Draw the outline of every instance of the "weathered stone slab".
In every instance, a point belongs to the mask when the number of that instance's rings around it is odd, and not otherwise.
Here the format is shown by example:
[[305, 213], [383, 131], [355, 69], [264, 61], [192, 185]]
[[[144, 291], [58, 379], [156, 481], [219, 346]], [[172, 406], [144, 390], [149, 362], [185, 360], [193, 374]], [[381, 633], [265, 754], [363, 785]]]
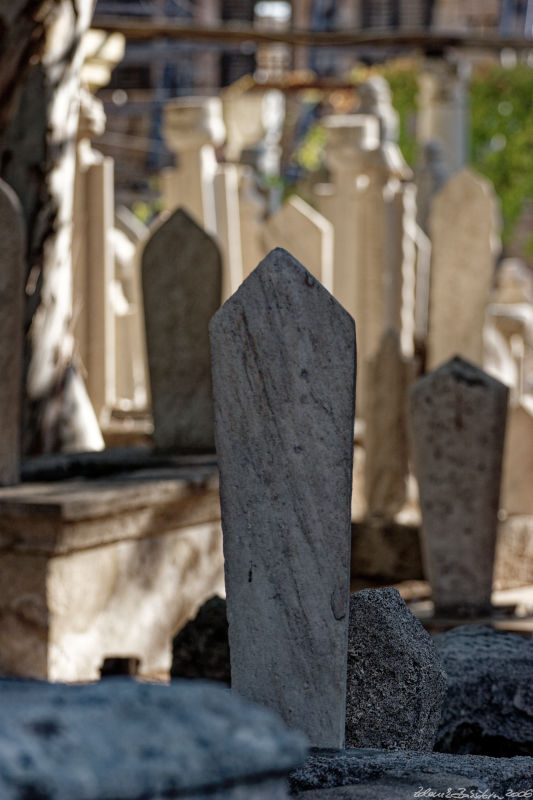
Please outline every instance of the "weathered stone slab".
[[365, 492], [369, 514], [391, 518], [402, 508], [406, 500], [408, 468], [407, 424], [406, 413], [408, 384], [413, 370], [402, 356], [399, 334], [390, 328], [382, 338], [378, 352], [368, 365], [368, 378], [365, 417]]
[[533, 640], [514, 634], [495, 630], [491, 628], [471, 625], [459, 627], [435, 637], [435, 644], [448, 678], [448, 689], [437, 738], [436, 749], [443, 752], [503, 757], [524, 756], [533, 754], [533, 688], [531, 677], [533, 670]]
[[182, 210], [178, 209], [155, 229], [145, 246], [142, 257], [142, 277], [147, 348], [150, 377], [155, 445], [162, 450], [214, 450], [214, 427], [209, 352], [208, 322], [221, 303], [221, 261], [219, 251], [213, 240]]
[[499, 226], [497, 201], [491, 184], [484, 178], [465, 168], [448, 180], [433, 199], [429, 222], [432, 245], [428, 349], [428, 367], [434, 368], [457, 353], [478, 365], [482, 365], [483, 351], [482, 335], [486, 306], [494, 275], [495, 260], [498, 253]]
[[295, 194], [273, 215], [268, 219], [264, 226], [264, 236], [267, 252], [276, 247], [281, 247], [294, 254], [324, 286], [328, 291], [333, 292], [333, 259], [334, 231], [332, 223]]
[[1, 245], [0, 268], [0, 373], [2, 377], [0, 384], [0, 486], [15, 484], [19, 481], [20, 469], [20, 418], [23, 351], [23, 332], [24, 268], [25, 240], [23, 216], [19, 201], [14, 191], [4, 181], [0, 181], [0, 239]]
[[0, 490], [0, 586], [0, 674], [64, 681], [96, 680], [105, 656], [138, 656], [141, 661], [140, 674], [165, 676], [171, 665], [171, 637], [194, 615], [199, 605], [214, 592], [223, 591], [223, 561], [218, 484], [215, 468], [194, 468], [184, 469], [164, 469], [126, 474], [98, 481], [72, 480], [57, 483], [25, 484]]
[[232, 685], [237, 692], [279, 711], [287, 723], [306, 732], [314, 746], [341, 746], [344, 738], [346, 655], [348, 621], [350, 510], [353, 446], [355, 367], [355, 336], [353, 319], [290, 254], [279, 248], [270, 253], [214, 318], [210, 327], [213, 369], [217, 447], [221, 477], [221, 503], [224, 537], [226, 586], [231, 656]]
[[431, 584], [436, 611], [444, 615], [481, 614], [489, 612], [492, 582], [508, 389], [502, 384], [462, 358], [456, 357], [414, 383], [410, 390], [410, 424], [415, 471], [419, 485], [422, 519], [422, 539], [426, 573]]
[[[505, 799], [507, 791], [516, 792], [530, 790], [533, 771], [533, 758], [526, 757], [504, 758], [436, 753], [418, 753], [410, 751], [390, 751], [354, 748], [338, 752], [314, 752], [304, 766], [291, 773], [290, 784], [292, 794], [323, 788], [343, 787], [370, 783], [377, 780], [392, 782], [405, 781], [412, 786], [411, 798], [422, 787], [426, 789], [433, 787], [433, 778], [437, 783], [436, 788], [441, 787], [446, 775], [451, 778], [450, 786], [457, 786], [455, 776], [466, 778], [472, 783], [459, 784], [468, 787], [479, 783], [479, 789], [487, 789]], [[379, 793], [379, 789], [374, 796], [380, 800], [390, 797], [386, 792]], [[463, 793], [458, 796], [471, 797]]]
[[446, 691], [446, 678], [431, 638], [408, 608], [395, 588], [373, 589], [353, 593], [350, 599], [350, 618], [348, 652], [346, 732], [346, 746], [425, 751], [432, 751], [440, 717], [442, 704]]
[[128, 679], [117, 678], [94, 685], [70, 686], [20, 681], [0, 681], [0, 696], [4, 714], [0, 723], [0, 793], [3, 800], [19, 800], [23, 797], [87, 800], [149, 798], [182, 798], [186, 800], [230, 800], [286, 798], [286, 774], [305, 759], [307, 748], [303, 735], [286, 728], [271, 712], [248, 703], [225, 688], [204, 682], [177, 681], [168, 686], [144, 684]]

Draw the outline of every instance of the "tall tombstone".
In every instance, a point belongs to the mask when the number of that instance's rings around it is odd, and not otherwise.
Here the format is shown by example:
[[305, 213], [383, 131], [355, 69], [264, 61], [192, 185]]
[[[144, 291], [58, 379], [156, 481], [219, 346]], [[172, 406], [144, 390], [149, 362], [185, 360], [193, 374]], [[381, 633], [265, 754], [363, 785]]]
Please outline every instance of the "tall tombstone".
[[356, 358], [354, 320], [299, 262], [281, 248], [272, 251], [219, 311], [210, 324], [217, 448], [219, 468], [232, 679], [232, 687], [239, 693], [279, 712], [288, 724], [305, 732], [314, 747], [342, 747], [344, 739], [349, 589], [350, 520]]
[[298, 196], [292, 195], [282, 208], [268, 219], [264, 227], [264, 238], [267, 251], [275, 247], [282, 247], [295, 255], [323, 285], [328, 291], [333, 292], [333, 226], [329, 221]]
[[249, 166], [239, 166], [239, 211], [243, 276], [247, 277], [250, 273], [265, 256], [268, 251], [264, 249], [263, 230], [267, 207], [267, 199], [259, 190], [255, 170]]
[[2, 249], [0, 259], [0, 369], [2, 377], [0, 384], [0, 487], [18, 483], [20, 476], [20, 427], [23, 350], [23, 320], [25, 234], [23, 213], [18, 198], [12, 188], [6, 183], [0, 180], [0, 239]]
[[496, 538], [508, 391], [507, 387], [464, 359], [456, 357], [414, 383], [409, 392], [409, 416], [415, 472], [418, 479], [422, 517], [422, 541], [426, 570], [431, 586], [436, 613], [455, 616], [476, 616], [489, 612]]
[[145, 245], [142, 255], [142, 279], [148, 362], [150, 377], [155, 444], [158, 449], [181, 451], [214, 451], [214, 424], [210, 367], [208, 323], [220, 304], [221, 286], [221, 258], [216, 244], [181, 208], [158, 224]]
[[429, 214], [433, 197], [443, 186], [449, 176], [449, 172], [444, 161], [441, 141], [427, 141], [421, 148], [419, 162], [415, 170], [415, 178], [417, 193], [417, 221], [424, 232], [428, 233]]
[[241, 241], [239, 204], [239, 174], [238, 167], [233, 164], [221, 164], [217, 168], [213, 183], [215, 200], [217, 240], [221, 250], [223, 264], [222, 275], [222, 300], [224, 301], [236, 291], [243, 279], [243, 267]]
[[166, 168], [162, 173], [162, 184], [165, 206], [170, 212], [179, 207], [184, 208], [198, 224], [202, 226], [210, 233], [216, 233], [216, 220], [215, 197], [213, 183], [217, 168], [215, 147], [223, 143], [225, 135], [221, 100], [216, 97], [181, 97], [166, 103], [164, 110], [163, 133], [167, 148], [177, 155], [178, 167]]
[[491, 183], [467, 168], [462, 170], [447, 181], [442, 189], [434, 196], [429, 223], [432, 246], [428, 348], [428, 367], [434, 368], [457, 353], [480, 366], [483, 356], [482, 336], [486, 305], [494, 276], [495, 262], [499, 247], [499, 226], [497, 201]]
[[366, 407], [367, 363], [377, 352], [382, 334], [391, 326], [399, 331], [405, 353], [412, 354], [414, 329], [415, 255], [414, 245], [403, 232], [416, 213], [412, 188], [404, 183], [411, 174], [396, 143], [389, 138], [394, 135], [393, 121], [367, 114], [335, 115], [324, 119], [327, 136], [325, 158], [332, 175], [334, 194], [330, 206], [335, 234], [335, 263], [333, 284], [335, 297], [357, 318], [360, 361], [358, 373], [358, 409]]
[[365, 491], [368, 513], [390, 519], [405, 505], [408, 473], [407, 420], [406, 416], [407, 390], [413, 367], [402, 357], [399, 335], [395, 330], [389, 329], [382, 338], [378, 352], [368, 367], [368, 390], [365, 414]]
[[504, 455], [502, 489], [502, 506], [508, 514], [533, 515], [533, 494], [531, 490], [533, 479], [533, 403], [529, 397], [525, 397], [520, 404], [510, 407], [509, 412]]

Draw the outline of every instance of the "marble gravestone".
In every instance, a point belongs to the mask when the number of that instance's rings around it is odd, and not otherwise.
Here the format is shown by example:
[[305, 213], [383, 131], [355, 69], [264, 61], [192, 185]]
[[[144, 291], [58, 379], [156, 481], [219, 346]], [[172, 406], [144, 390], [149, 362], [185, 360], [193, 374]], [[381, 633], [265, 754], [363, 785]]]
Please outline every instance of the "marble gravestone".
[[0, 384], [0, 487], [19, 483], [20, 463], [20, 422], [23, 345], [24, 258], [25, 240], [23, 215], [19, 201], [15, 193], [7, 183], [0, 181], [0, 239], [2, 246], [0, 277], [0, 370], [2, 377]]
[[212, 238], [201, 229], [184, 210], [178, 209], [158, 225], [145, 245], [142, 257], [142, 278], [148, 361], [150, 377], [155, 446], [161, 450], [188, 451], [214, 451], [214, 427], [209, 350], [208, 323], [220, 304], [221, 288], [221, 260], [219, 251]]
[[430, 236], [432, 245], [429, 303], [429, 326], [427, 346], [428, 366], [431, 370], [457, 354], [480, 366], [483, 362], [483, 330], [486, 306], [494, 277], [495, 263], [499, 247], [499, 228], [497, 200], [491, 183], [466, 167], [449, 179], [434, 197], [429, 217]]
[[437, 614], [456, 616], [474, 616], [489, 613], [498, 517], [500, 485], [506, 420], [508, 388], [463, 358], [455, 357], [438, 369], [415, 382], [409, 392], [409, 419], [415, 472], [419, 485], [422, 520], [422, 549]]
[[350, 521], [356, 357], [354, 320], [307, 270], [285, 250], [274, 249], [211, 320], [210, 328], [217, 449], [219, 467], [232, 682], [234, 691], [278, 712], [290, 726], [304, 731], [315, 747], [342, 747], [344, 739], [349, 587]]
[[292, 195], [280, 209], [267, 220], [264, 226], [264, 240], [269, 250], [279, 245], [294, 254], [322, 284], [328, 291], [333, 292], [333, 283], [334, 231], [333, 224], [297, 195]]

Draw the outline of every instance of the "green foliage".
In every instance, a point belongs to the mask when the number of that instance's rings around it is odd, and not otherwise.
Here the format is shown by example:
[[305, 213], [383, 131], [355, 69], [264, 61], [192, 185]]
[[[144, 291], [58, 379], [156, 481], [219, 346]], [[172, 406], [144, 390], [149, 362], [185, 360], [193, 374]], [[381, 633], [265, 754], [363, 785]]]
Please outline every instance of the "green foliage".
[[531, 102], [533, 95], [533, 70], [525, 65], [518, 65], [511, 69], [493, 66], [474, 75], [471, 84], [471, 160], [472, 166], [492, 181], [501, 203], [504, 223], [503, 237], [504, 243], [509, 240], [525, 201], [533, 199], [533, 106]]
[[[470, 89], [471, 123], [471, 166], [485, 176], [493, 183], [501, 204], [503, 220], [503, 243], [509, 242], [525, 202], [533, 199], [533, 70], [526, 65], [520, 64], [510, 69], [495, 65], [480, 67], [473, 73]], [[378, 70], [390, 83], [394, 106], [400, 115], [400, 147], [408, 163], [414, 167], [417, 158], [414, 122], [416, 114], [417, 70], [414, 66], [405, 67], [392, 64]]]
[[318, 170], [322, 161], [322, 152], [325, 144], [326, 136], [324, 126], [316, 122], [309, 130], [295, 156], [296, 162], [305, 169], [310, 172]]
[[[491, 181], [500, 200], [503, 219], [503, 243], [509, 243], [525, 202], [533, 202], [533, 69], [522, 63], [508, 69], [495, 64], [480, 66], [473, 73], [470, 88], [471, 123], [471, 166]], [[418, 158], [415, 133], [418, 64], [413, 60], [403, 60], [372, 68], [355, 67], [351, 75], [355, 83], [366, 79], [372, 74], [379, 74], [386, 78], [391, 88], [393, 104], [400, 117], [400, 147], [407, 162], [414, 168]], [[317, 124], [311, 129], [295, 158], [305, 169], [312, 171], [318, 168], [325, 139], [323, 126]], [[524, 255], [533, 255], [533, 235], [531, 241], [526, 243]]]

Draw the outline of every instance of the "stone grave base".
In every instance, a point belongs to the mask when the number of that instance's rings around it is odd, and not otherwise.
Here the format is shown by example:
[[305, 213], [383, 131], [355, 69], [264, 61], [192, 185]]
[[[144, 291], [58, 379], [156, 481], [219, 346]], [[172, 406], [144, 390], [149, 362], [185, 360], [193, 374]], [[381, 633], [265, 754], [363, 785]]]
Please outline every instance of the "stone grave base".
[[[223, 590], [223, 561], [217, 473], [213, 463], [173, 461], [171, 465], [125, 471], [105, 477], [34, 482], [0, 490], [0, 674], [72, 682], [96, 679], [105, 656], [136, 656], [141, 660], [139, 675], [167, 676], [171, 664], [171, 639], [208, 597]], [[54, 466], [68, 476], [70, 459], [63, 457]], [[95, 465], [105, 466], [105, 455], [97, 454], [88, 464], [97, 472]]]
[[438, 634], [465, 625], [487, 626], [500, 630], [517, 633], [529, 637], [533, 637], [533, 585], [513, 589], [493, 591], [491, 600], [492, 608], [490, 612], [483, 616], [454, 616], [435, 613], [433, 602], [431, 601], [429, 584], [427, 584], [427, 592], [423, 598], [421, 594], [407, 601], [410, 609], [430, 634]]
[[[410, 580], [420, 580], [424, 578], [420, 542], [420, 520], [414, 517], [407, 522], [377, 518], [367, 518], [352, 521], [352, 532], [351, 575], [354, 582], [369, 581], [372, 585], [397, 583]], [[533, 516], [517, 516], [508, 517], [499, 523], [494, 575], [494, 588], [498, 590], [509, 589], [533, 584]]]
[[[528, 797], [533, 773], [533, 757], [497, 758], [481, 756], [361, 749], [354, 749], [336, 751], [314, 751], [304, 766], [293, 771], [290, 778], [291, 794], [300, 800], [352, 800], [373, 800], [380, 797], [389, 800], [410, 800], [414, 797], [507, 797]], [[445, 794], [452, 787], [457, 793]]]

